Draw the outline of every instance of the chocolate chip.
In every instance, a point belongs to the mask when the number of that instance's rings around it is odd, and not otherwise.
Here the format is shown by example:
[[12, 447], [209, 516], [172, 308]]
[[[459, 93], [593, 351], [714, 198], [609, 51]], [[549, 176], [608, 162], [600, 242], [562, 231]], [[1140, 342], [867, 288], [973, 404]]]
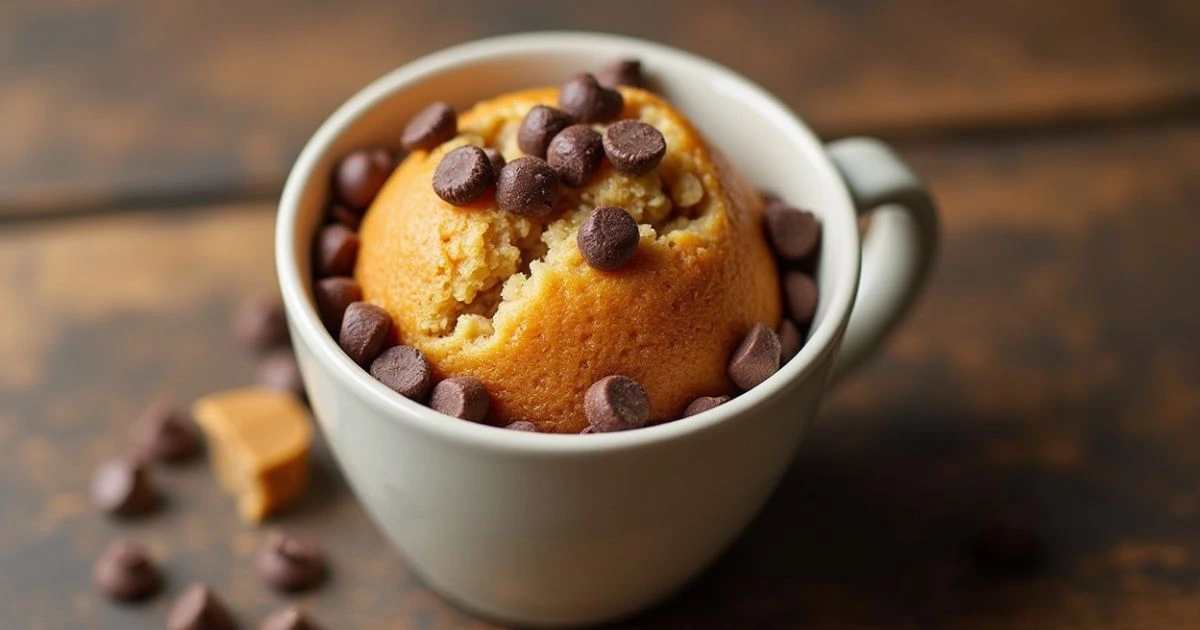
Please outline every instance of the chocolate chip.
[[689, 417], [712, 409], [730, 400], [730, 396], [718, 396], [714, 397], [700, 397], [692, 401], [686, 408], [682, 417]]
[[624, 106], [623, 96], [617, 90], [600, 85], [593, 75], [585, 73], [576, 76], [563, 85], [560, 90], [558, 103], [561, 110], [581, 122], [602, 122], [614, 119], [619, 116]]
[[527, 432], [538, 432], [538, 429], [534, 423], [526, 421], [516, 421], [506, 425], [504, 428], [511, 430]]
[[551, 212], [557, 190], [558, 176], [543, 159], [528, 156], [518, 158], [507, 164], [499, 173], [496, 184], [496, 196], [497, 204], [501, 210], [523, 216], [541, 216]]
[[636, 252], [640, 239], [638, 224], [627, 211], [621, 208], [612, 206], [602, 206], [594, 209], [577, 231], [577, 245], [585, 261], [593, 268], [609, 271], [617, 269], [629, 261]]
[[278, 297], [271, 295], [258, 295], [248, 298], [238, 306], [233, 315], [232, 326], [235, 339], [246, 348], [256, 352], [262, 352], [287, 343], [289, 338], [286, 319], [283, 306]]
[[767, 205], [764, 212], [767, 233], [772, 247], [778, 257], [789, 262], [800, 262], [806, 259], [816, 248], [821, 233], [819, 221], [812, 213], [797, 209], [781, 202], [776, 201]]
[[734, 351], [728, 367], [728, 374], [737, 386], [744, 391], [749, 390], [766, 380], [780, 368], [781, 346], [779, 338], [774, 331], [764, 324], [757, 322]]
[[315, 272], [318, 277], [343, 276], [352, 274], [359, 248], [360, 242], [357, 234], [341, 224], [332, 224], [323, 227], [317, 237], [314, 255]]
[[348, 356], [361, 366], [367, 366], [378, 356], [388, 338], [392, 324], [390, 316], [383, 308], [366, 302], [358, 301], [349, 305], [345, 312], [339, 336], [339, 345]]
[[574, 187], [582, 186], [595, 172], [604, 156], [603, 142], [600, 134], [589, 126], [581, 124], [566, 128], [552, 139], [547, 150], [547, 164], [556, 171], [563, 182]]
[[569, 115], [555, 108], [543, 105], [538, 105], [531, 108], [523, 120], [518, 132], [517, 139], [518, 147], [528, 155], [540, 158], [545, 158], [547, 149], [552, 138], [560, 132], [575, 122]]
[[336, 196], [351, 209], [360, 213], [369, 206], [397, 165], [395, 159], [388, 151], [381, 149], [355, 151], [343, 158], [336, 168], [334, 184]]
[[598, 432], [611, 432], [638, 428], [647, 424], [650, 412], [650, 404], [648, 396], [643, 387], [634, 379], [621, 375], [611, 375], [597, 381], [586, 391], [584, 399], [584, 411], [590, 425]]
[[1041, 567], [1045, 559], [1045, 547], [1041, 538], [1030, 524], [1021, 519], [1002, 517], [983, 525], [973, 541], [975, 559], [981, 570], [994, 575], [1009, 577], [1031, 574]]
[[402, 344], [384, 350], [371, 364], [370, 373], [376, 380], [405, 397], [420, 402], [424, 401], [430, 390], [432, 383], [432, 376], [429, 365], [423, 355], [416, 349]]
[[132, 431], [132, 440], [135, 453], [140, 457], [170, 462], [184, 460], [196, 454], [200, 448], [200, 439], [190, 420], [183, 412], [164, 401], [157, 401], [147, 408], [134, 424]]
[[797, 326], [789, 319], [785, 318], [781, 320], [778, 330], [781, 348], [781, 362], [785, 363], [796, 355], [803, 345], [803, 339]]
[[258, 383], [266, 388], [290, 392], [303, 399], [306, 395], [301, 373], [295, 356], [291, 349], [282, 348], [273, 352], [263, 359], [258, 368]]
[[647, 85], [640, 61], [635, 59], [621, 60], [606, 67], [597, 72], [596, 77], [601, 85], [612, 87], [623, 85], [645, 89]]
[[487, 414], [490, 402], [489, 395], [483, 383], [477, 378], [466, 376], [458, 376], [442, 380], [433, 388], [429, 405], [432, 409], [453, 417], [475, 422], [481, 422]]
[[484, 148], [483, 150], [489, 161], [492, 167], [493, 174], [498, 174], [505, 165], [506, 163], [506, 159], [500, 151], [494, 148]]
[[441, 101], [435, 101], [418, 113], [408, 122], [401, 135], [401, 143], [407, 150], [431, 150], [446, 141], [454, 137], [457, 133], [457, 114], [449, 104]]
[[352, 231], [358, 231], [361, 226], [362, 216], [342, 203], [332, 203], [327, 210], [327, 215], [331, 221], [345, 226]]
[[94, 565], [92, 573], [92, 581], [97, 590], [111, 599], [130, 601], [144, 599], [153, 595], [161, 589], [163, 582], [162, 576], [145, 548], [138, 543], [126, 540], [118, 540], [111, 543], [102, 553]]
[[268, 531], [256, 556], [256, 567], [262, 579], [272, 587], [285, 591], [296, 591], [313, 587], [324, 578], [326, 571], [326, 561], [323, 553], [315, 542], [289, 534], [278, 529]]
[[457, 206], [467, 205], [479, 198], [494, 182], [495, 176], [489, 159], [482, 148], [472, 145], [464, 145], [446, 153], [434, 172], [432, 185], [437, 195], [447, 202]]
[[351, 303], [362, 300], [362, 292], [358, 283], [350, 277], [332, 277], [319, 280], [314, 284], [314, 298], [321, 321], [332, 334], [340, 330], [346, 309]]
[[193, 583], [178, 598], [170, 611], [167, 623], [169, 630], [234, 630], [236, 626], [226, 606], [207, 585], [200, 583]]
[[636, 175], [647, 173], [657, 167], [666, 153], [666, 142], [661, 133], [651, 125], [636, 120], [623, 120], [608, 127], [603, 136], [603, 145], [607, 156], [618, 171]]
[[263, 620], [258, 630], [322, 630], [322, 626], [318, 625], [302, 610], [294, 606], [290, 606], [276, 611]]
[[97, 470], [92, 479], [91, 490], [91, 498], [94, 504], [104, 512], [120, 516], [140, 516], [153, 511], [158, 502], [158, 494], [154, 486], [148, 467], [141, 461], [134, 459], [116, 459], [105, 463]]
[[783, 290], [788, 312], [792, 320], [799, 326], [807, 326], [812, 320], [817, 306], [818, 292], [816, 284], [811, 277], [804, 273], [796, 271], [788, 271], [783, 276]]

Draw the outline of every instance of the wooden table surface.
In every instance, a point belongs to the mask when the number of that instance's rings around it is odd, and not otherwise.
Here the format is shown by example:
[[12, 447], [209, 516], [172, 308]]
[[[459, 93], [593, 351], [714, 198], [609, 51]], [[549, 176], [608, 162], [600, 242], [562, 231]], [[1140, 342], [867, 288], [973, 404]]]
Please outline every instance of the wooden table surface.
[[[936, 2], [681, 2], [529, 3], [518, 8], [487, 1], [184, 3], [102, 0], [86, 3], [9, 0], [0, 11], [0, 628], [161, 628], [172, 597], [195, 578], [216, 585], [248, 628], [284, 600], [260, 584], [248, 560], [263, 531], [241, 523], [204, 462], [159, 470], [170, 499], [162, 515], [130, 524], [113, 523], [87, 504], [86, 489], [95, 464], [125, 448], [127, 426], [149, 400], [165, 394], [179, 401], [252, 381], [255, 364], [229, 337], [229, 312], [247, 296], [274, 289], [270, 235], [274, 196], [297, 149], [325, 115], [364, 82], [418, 54], [481, 35], [527, 29], [582, 28], [628, 32], [692, 49], [738, 69], [779, 94], [829, 139], [856, 132], [883, 135], [929, 181], [942, 205], [946, 241], [929, 290], [879, 358], [831, 395], [787, 477], [760, 517], [715, 567], [672, 601], [622, 625], [635, 628], [1200, 628], [1200, 148], [1200, 2]], [[492, 628], [446, 605], [414, 578], [361, 512], [325, 451], [318, 449], [313, 491], [275, 522], [318, 537], [331, 552], [334, 575], [326, 587], [297, 598], [330, 628]], [[169, 595], [139, 607], [117, 607], [92, 594], [87, 573], [98, 550], [118, 534], [145, 540], [164, 561]], [[970, 540], [986, 524], [1014, 514], [1028, 521], [1046, 547], [1041, 569], [1018, 579], [990, 576], [971, 561]]]

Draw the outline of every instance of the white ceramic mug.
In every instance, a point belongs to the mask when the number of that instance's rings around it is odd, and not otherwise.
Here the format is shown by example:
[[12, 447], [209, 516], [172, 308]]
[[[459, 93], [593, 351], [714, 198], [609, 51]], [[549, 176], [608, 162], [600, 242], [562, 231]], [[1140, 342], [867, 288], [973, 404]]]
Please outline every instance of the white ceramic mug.
[[[712, 562], [754, 516], [784, 473], [832, 375], [835, 379], [870, 352], [904, 311], [926, 277], [938, 235], [935, 209], [925, 188], [892, 152], [873, 139], [847, 139], [824, 146], [790, 110], [749, 80], [707, 60], [662, 45], [617, 36], [577, 33], [536, 33], [495, 38], [454, 47], [409, 63], [376, 81], [345, 103], [323, 124], [300, 154], [283, 190], [276, 231], [278, 273], [295, 348], [314, 412], [355, 494], [415, 572], [446, 598], [479, 615], [521, 624], [558, 625], [593, 623], [629, 615], [670, 595]], [[824, 231], [818, 277], [820, 300], [810, 337], [799, 354], [766, 382], [728, 403], [700, 415], [633, 431], [586, 435], [549, 435], [503, 430], [447, 418], [389, 391], [346, 357], [320, 323], [310, 295], [310, 241], [322, 219], [332, 166], [355, 148], [394, 145], [407, 118], [433, 99], [447, 100], [459, 108], [512, 89], [560, 83], [573, 74], [627, 57], [640, 58], [662, 92], [756, 185], [820, 216]], [[857, 216], [874, 211], [873, 220], [861, 244]]]

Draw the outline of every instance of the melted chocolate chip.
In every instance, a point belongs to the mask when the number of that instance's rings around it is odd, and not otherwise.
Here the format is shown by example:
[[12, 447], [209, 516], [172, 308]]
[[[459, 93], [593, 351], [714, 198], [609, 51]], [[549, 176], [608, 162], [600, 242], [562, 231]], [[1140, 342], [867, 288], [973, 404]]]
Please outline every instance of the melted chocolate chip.
[[534, 157], [521, 157], [509, 162], [501, 171], [496, 182], [496, 196], [497, 204], [501, 210], [523, 216], [542, 216], [552, 211], [558, 183], [558, 175], [544, 160]]
[[666, 152], [666, 142], [661, 133], [651, 125], [636, 120], [623, 120], [610, 126], [603, 136], [603, 145], [607, 156], [617, 170], [624, 173], [639, 175], [649, 172], [659, 165]]

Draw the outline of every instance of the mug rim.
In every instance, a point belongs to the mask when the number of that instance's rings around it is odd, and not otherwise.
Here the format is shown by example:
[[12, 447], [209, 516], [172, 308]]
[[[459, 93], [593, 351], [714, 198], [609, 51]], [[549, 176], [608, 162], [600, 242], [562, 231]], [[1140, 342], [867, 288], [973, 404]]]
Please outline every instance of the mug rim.
[[[422, 433], [479, 447], [504, 449], [529, 454], [562, 454], [629, 449], [654, 445], [731, 422], [783, 394], [787, 386], [812, 376], [819, 365], [833, 352], [847, 324], [857, 291], [861, 264], [856, 212], [849, 191], [816, 135], [789, 108], [762, 87], [733, 70], [698, 55], [655, 42], [625, 36], [581, 31], [542, 31], [483, 38], [445, 48], [414, 60], [379, 77], [344, 102], [323, 122], [301, 150], [288, 175], [278, 205], [275, 228], [275, 261], [283, 302], [293, 334], [298, 334], [343, 386], [360, 391], [357, 396], [391, 421], [403, 422]], [[407, 86], [424, 78], [507, 54], [549, 53], [579, 48], [602, 48], [622, 51], [614, 56], [637, 57], [650, 65], [684, 64], [703, 69], [739, 92], [743, 105], [759, 111], [807, 155], [824, 185], [834, 187], [833, 194], [844, 201], [840, 208], [823, 208], [822, 220], [853, 223], [838, 233], [850, 235], [839, 249], [841, 260], [831, 262], [842, 269], [832, 290], [827, 292], [827, 310], [815, 324], [800, 352], [760, 385], [706, 412], [628, 431], [583, 435], [538, 433], [507, 430], [468, 421], [456, 421], [388, 389], [350, 359], [320, 321], [303, 280], [296, 254], [300, 203], [311, 178], [329, 176], [316, 168], [327, 150], [365, 111], [403, 92]]]

